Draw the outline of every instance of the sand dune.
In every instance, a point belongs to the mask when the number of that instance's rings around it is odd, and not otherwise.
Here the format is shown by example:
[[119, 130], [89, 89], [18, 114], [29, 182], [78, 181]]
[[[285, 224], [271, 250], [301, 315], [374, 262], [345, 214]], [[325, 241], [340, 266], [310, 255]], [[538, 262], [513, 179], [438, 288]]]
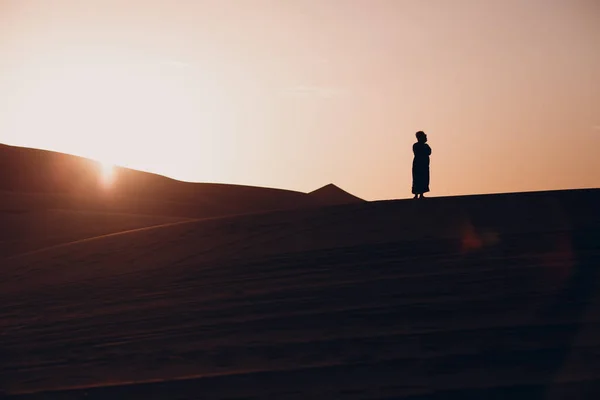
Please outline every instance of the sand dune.
[[[236, 185], [180, 182], [166, 177], [125, 168], [116, 167], [111, 185], [103, 185], [101, 169], [97, 161], [55, 152], [10, 146], [0, 145], [0, 168], [4, 172], [0, 178], [0, 257], [12, 255], [105, 234], [167, 223], [190, 218], [206, 218], [219, 216], [244, 214], [268, 210], [305, 208], [337, 203], [334, 195], [326, 198], [293, 191]], [[345, 202], [338, 195], [338, 202]]]
[[[5, 171], [0, 178], [0, 209], [18, 207], [86, 210], [199, 218], [237, 214], [267, 210], [288, 209], [323, 205], [319, 197], [296, 191], [238, 185], [182, 182], [162, 176], [115, 166], [110, 186], [104, 185], [99, 162], [56, 152], [3, 145], [0, 144], [0, 170]], [[331, 196], [325, 203], [332, 204]]]
[[[594, 355], [600, 348], [600, 304], [598, 294], [600, 255], [600, 190], [584, 190], [365, 203], [189, 221], [100, 237], [10, 258], [3, 263], [0, 274], [0, 389], [19, 398], [262, 398], [291, 399], [492, 398], [593, 398], [600, 393], [600, 360]], [[19, 396], [15, 394], [70, 388], [80, 389]]]

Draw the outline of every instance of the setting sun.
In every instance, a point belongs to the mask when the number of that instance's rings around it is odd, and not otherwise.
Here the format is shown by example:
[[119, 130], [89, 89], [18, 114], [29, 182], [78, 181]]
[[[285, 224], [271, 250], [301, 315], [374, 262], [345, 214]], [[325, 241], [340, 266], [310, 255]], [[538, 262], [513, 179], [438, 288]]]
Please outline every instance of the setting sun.
[[99, 164], [100, 168], [100, 181], [103, 186], [106, 187], [110, 186], [114, 181], [115, 175], [115, 166], [111, 164], [102, 162]]

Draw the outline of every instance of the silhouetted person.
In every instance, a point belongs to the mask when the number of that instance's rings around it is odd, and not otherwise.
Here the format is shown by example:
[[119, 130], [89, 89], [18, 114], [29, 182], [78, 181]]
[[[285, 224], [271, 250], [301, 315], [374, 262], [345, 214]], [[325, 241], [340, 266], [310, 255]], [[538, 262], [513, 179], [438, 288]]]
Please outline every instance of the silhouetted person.
[[414, 198], [424, 198], [424, 193], [429, 192], [430, 173], [429, 169], [430, 163], [431, 148], [427, 143], [427, 135], [422, 131], [418, 131], [416, 134], [417, 142], [413, 146], [414, 160], [413, 158], [412, 173], [413, 180], [412, 187], [412, 193], [415, 195]]

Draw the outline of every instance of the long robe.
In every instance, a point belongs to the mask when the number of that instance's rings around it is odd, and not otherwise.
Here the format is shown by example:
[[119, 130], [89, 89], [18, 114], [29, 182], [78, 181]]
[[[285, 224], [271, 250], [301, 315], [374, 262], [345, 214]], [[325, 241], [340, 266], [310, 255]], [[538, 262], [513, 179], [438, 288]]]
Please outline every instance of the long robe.
[[430, 172], [429, 168], [430, 162], [431, 149], [429, 145], [421, 142], [418, 142], [413, 145], [413, 150], [414, 156], [412, 168], [412, 175], [413, 179], [412, 186], [412, 194], [421, 194], [429, 192]]

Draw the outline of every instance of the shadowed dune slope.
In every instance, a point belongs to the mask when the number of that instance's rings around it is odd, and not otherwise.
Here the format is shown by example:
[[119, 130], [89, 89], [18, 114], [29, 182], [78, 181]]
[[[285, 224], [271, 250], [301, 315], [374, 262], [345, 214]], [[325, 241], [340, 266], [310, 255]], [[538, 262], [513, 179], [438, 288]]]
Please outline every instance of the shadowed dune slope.
[[[0, 168], [3, 172], [0, 178], [0, 191], [22, 194], [16, 202], [21, 209], [26, 205], [32, 208], [60, 208], [164, 215], [197, 218], [246, 213], [263, 210], [286, 209], [320, 205], [319, 201], [305, 193], [285, 190], [238, 185], [182, 182], [162, 176], [120, 167], [114, 167], [113, 181], [108, 187], [104, 185], [99, 162], [87, 159], [55, 152], [4, 145], [0, 145]], [[0, 199], [0, 209], [7, 206], [14, 207], [14, 201], [5, 196]], [[31, 195], [25, 198], [25, 205], [20, 202], [25, 193]]]
[[186, 220], [181, 218], [158, 216], [84, 211], [42, 209], [25, 211], [16, 210], [0, 212], [0, 260], [4, 257], [65, 243], [107, 234], [176, 222]]
[[[600, 393], [600, 359], [592, 355], [600, 351], [600, 190], [577, 190], [365, 203], [190, 221], [91, 239], [4, 260], [0, 276], [0, 389], [19, 398], [206, 398], [349, 399], [534, 398], [593, 398]], [[64, 390], [19, 396], [21, 392]]]

